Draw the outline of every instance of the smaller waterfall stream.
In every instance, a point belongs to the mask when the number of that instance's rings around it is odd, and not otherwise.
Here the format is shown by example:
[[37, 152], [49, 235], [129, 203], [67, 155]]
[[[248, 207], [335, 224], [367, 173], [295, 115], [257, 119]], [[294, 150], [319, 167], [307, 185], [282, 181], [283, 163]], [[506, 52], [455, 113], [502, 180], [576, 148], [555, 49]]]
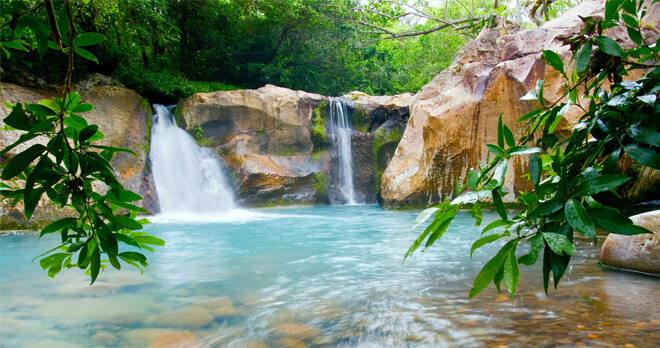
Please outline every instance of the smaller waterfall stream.
[[172, 107], [155, 104], [156, 113], [153, 119], [150, 160], [160, 204], [161, 214], [170, 215], [205, 214], [224, 212], [234, 209], [236, 205], [232, 190], [228, 183], [221, 163], [211, 155], [207, 149], [200, 148], [191, 136], [176, 125], [172, 112]]
[[351, 138], [353, 131], [350, 122], [348, 109], [345, 103], [339, 98], [329, 98], [329, 106], [330, 132], [335, 141], [340, 161], [340, 190], [345, 199], [347, 204], [356, 204], [356, 196], [354, 187], [351, 146]]

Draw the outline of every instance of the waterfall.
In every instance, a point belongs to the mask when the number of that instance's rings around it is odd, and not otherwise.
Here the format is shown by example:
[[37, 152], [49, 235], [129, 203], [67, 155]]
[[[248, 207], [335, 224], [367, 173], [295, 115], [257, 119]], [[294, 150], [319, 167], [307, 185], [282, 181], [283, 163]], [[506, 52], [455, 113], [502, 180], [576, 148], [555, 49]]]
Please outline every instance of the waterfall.
[[330, 133], [336, 146], [340, 163], [340, 190], [345, 199], [348, 204], [355, 204], [356, 202], [353, 178], [352, 156], [351, 149], [351, 138], [353, 130], [350, 123], [349, 114], [347, 106], [341, 98], [329, 98], [329, 119]]
[[174, 215], [207, 214], [228, 211], [234, 209], [236, 205], [232, 190], [228, 183], [221, 163], [212, 155], [208, 149], [200, 148], [191, 136], [176, 125], [172, 112], [173, 106], [168, 107], [154, 104], [156, 112], [153, 119], [151, 139], [151, 148], [149, 156], [161, 210], [162, 215]]

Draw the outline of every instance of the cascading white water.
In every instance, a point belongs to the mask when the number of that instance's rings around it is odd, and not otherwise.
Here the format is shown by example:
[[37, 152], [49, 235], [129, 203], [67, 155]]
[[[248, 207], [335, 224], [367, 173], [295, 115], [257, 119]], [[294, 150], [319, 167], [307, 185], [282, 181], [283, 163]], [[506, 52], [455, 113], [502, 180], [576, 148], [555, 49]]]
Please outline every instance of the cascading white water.
[[345, 103], [339, 98], [330, 98], [329, 105], [330, 133], [336, 144], [340, 162], [340, 190], [348, 204], [355, 204], [356, 200], [354, 187], [351, 148], [351, 138], [353, 131], [350, 122], [348, 109]]
[[191, 136], [176, 125], [172, 112], [173, 107], [154, 104], [155, 112], [151, 135], [151, 149], [149, 157], [159, 199], [162, 215], [177, 216], [195, 214], [208, 214], [228, 211], [234, 209], [236, 205], [232, 190], [228, 183], [221, 163], [211, 155], [208, 149], [200, 148]]

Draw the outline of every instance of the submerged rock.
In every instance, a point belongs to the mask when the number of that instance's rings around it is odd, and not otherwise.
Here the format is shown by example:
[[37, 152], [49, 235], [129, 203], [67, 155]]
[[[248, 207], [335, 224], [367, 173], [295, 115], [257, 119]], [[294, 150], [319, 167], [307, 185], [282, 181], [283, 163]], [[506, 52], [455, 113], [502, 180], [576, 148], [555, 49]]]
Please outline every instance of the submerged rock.
[[632, 270], [647, 273], [654, 273], [660, 276], [660, 210], [654, 211], [632, 216], [631, 219], [635, 225], [641, 226], [655, 233], [653, 234], [642, 234], [629, 236], [614, 234], [609, 234], [602, 247], [599, 259], [603, 264], [623, 269]]

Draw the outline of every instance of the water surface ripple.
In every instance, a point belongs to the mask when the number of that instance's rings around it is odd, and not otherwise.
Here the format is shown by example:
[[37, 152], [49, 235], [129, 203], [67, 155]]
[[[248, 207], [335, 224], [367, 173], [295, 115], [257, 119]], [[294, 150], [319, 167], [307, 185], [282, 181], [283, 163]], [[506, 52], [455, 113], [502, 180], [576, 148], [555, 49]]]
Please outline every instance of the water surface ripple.
[[[460, 215], [441, 241], [425, 253], [417, 253], [402, 265], [402, 256], [420, 231], [410, 232], [416, 213], [383, 211], [376, 206], [351, 206], [274, 209], [236, 213], [238, 217], [194, 222], [154, 218], [147, 231], [167, 241], [167, 245], [151, 255], [144, 275], [127, 267], [121, 271], [106, 269], [93, 287], [88, 286], [88, 278], [76, 270], [66, 270], [51, 280], [32, 259], [53, 244], [57, 238], [38, 240], [34, 234], [0, 236], [0, 347], [162, 347], [158, 342], [183, 342], [183, 346], [216, 347], [284, 347], [288, 346], [363, 347], [483, 347], [488, 346], [533, 347], [655, 347], [660, 346], [659, 284], [657, 279], [608, 271], [596, 266], [598, 248], [583, 239], [565, 280], [546, 297], [542, 290], [540, 266], [521, 268], [521, 283], [515, 300], [490, 288], [473, 300], [466, 299], [474, 277], [499, 245], [488, 246], [469, 259], [470, 245], [480, 233], [468, 215]], [[496, 218], [488, 215], [483, 223]]]

